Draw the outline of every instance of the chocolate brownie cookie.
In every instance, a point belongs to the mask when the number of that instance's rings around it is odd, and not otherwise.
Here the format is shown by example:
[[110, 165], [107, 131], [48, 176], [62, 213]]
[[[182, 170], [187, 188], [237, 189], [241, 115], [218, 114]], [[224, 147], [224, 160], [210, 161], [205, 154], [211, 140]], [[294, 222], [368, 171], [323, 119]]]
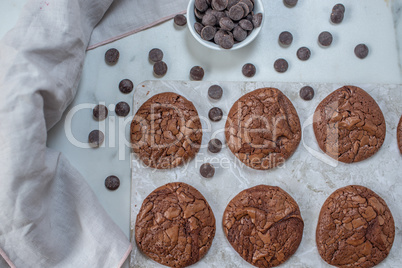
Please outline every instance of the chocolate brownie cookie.
[[254, 169], [264, 170], [276, 167], [284, 163], [284, 161], [290, 157], [297, 148], [301, 138], [301, 128], [299, 118], [295, 109], [290, 100], [279, 90], [275, 88], [262, 88], [253, 91], [245, 95], [235, 102], [229, 113], [225, 128], [225, 135], [227, 144], [229, 148], [235, 156], [248, 166]]
[[401, 118], [398, 125], [397, 132], [397, 138], [399, 149], [402, 155], [402, 116]]
[[232, 246], [240, 255], [244, 259], [248, 262], [257, 267], [275, 267], [285, 262], [289, 257], [295, 253], [302, 239], [304, 225], [298, 205], [292, 197], [280, 188], [266, 185], [260, 185], [244, 190], [232, 199], [226, 208], [222, 219], [224, 233]]
[[146, 101], [138, 110], [131, 124], [131, 141], [133, 150], [147, 166], [159, 169], [164, 169], [173, 168], [193, 158], [200, 148], [202, 137], [202, 126], [196, 109], [192, 103], [182, 96], [177, 94], [168, 92], [155, 95]]
[[336, 190], [325, 202], [321, 210], [316, 231], [316, 242], [319, 253], [326, 262], [337, 267], [360, 267], [365, 268], [372, 267], [379, 263], [386, 258], [389, 253], [393, 243], [395, 234], [395, 226], [392, 214], [384, 200], [371, 190], [362, 186], [352, 185]]
[[381, 109], [372, 97], [362, 89], [354, 86], [344, 86], [327, 96], [318, 106], [314, 114], [313, 123], [314, 132], [320, 148], [328, 155], [336, 160], [346, 163], [358, 162], [368, 158], [377, 152], [384, 142], [386, 131], [386, 124]]
[[142, 252], [155, 261], [163, 265], [171, 267], [185, 267], [193, 264], [197, 262], [206, 254], [210, 247], [215, 234], [216, 227], [214, 214], [210, 206], [201, 193], [191, 186], [187, 184], [178, 182], [179, 183], [170, 183], [158, 188], [146, 197], [136, 218], [135, 231], [135, 237], [136, 243]]

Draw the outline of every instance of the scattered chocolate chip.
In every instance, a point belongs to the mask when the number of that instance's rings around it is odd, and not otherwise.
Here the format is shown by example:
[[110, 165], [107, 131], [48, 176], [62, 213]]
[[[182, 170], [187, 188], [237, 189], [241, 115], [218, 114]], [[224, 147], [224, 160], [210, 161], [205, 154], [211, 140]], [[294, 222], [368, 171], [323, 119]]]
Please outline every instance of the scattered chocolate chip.
[[239, 25], [237, 26], [233, 29], [233, 36], [235, 40], [240, 42], [246, 39], [247, 37], [247, 31], [246, 31], [239, 26]]
[[263, 16], [262, 13], [256, 13], [258, 14], [254, 14], [252, 18], [252, 22], [254, 26], [254, 28], [256, 28], [260, 27], [260, 24], [261, 26]]
[[319, 44], [325, 47], [330, 46], [332, 44], [333, 38], [332, 34], [329, 32], [325, 31], [321, 33], [320, 34], [318, 38]]
[[101, 121], [107, 118], [108, 114], [108, 110], [106, 106], [100, 104], [96, 106], [95, 106], [93, 110], [93, 116], [95, 120]]
[[308, 86], [305, 86], [301, 88], [299, 93], [301, 98], [304, 100], [308, 101], [313, 99], [314, 95], [314, 89], [312, 87]]
[[117, 49], [113, 48], [112, 48], [108, 50], [107, 50], [105, 54], [105, 62], [109, 65], [114, 65], [118, 62], [119, 58], [119, 51]]
[[190, 75], [191, 79], [197, 81], [201, 81], [203, 79], [204, 75], [204, 71], [202, 67], [198, 66], [194, 66], [190, 71]]
[[218, 139], [213, 139], [209, 141], [208, 146], [208, 150], [212, 153], [219, 153], [221, 150], [222, 146], [222, 142]]
[[244, 65], [243, 64], [242, 71], [243, 75], [247, 77], [249, 77], [249, 78], [254, 76], [256, 72], [256, 68], [253, 64], [249, 63], [248, 63]]
[[368, 47], [364, 44], [360, 44], [356, 46], [354, 50], [355, 55], [359, 58], [362, 59], [366, 58], [369, 52], [369, 51]]
[[204, 27], [201, 23], [197, 22], [194, 24], [194, 28], [196, 32], [200, 35], [201, 35], [201, 32]]
[[116, 115], [124, 117], [128, 115], [130, 111], [130, 107], [128, 103], [122, 101], [122, 102], [117, 103], [115, 107], [115, 111]]
[[218, 85], [212, 85], [208, 90], [208, 96], [212, 99], [217, 100], [221, 99], [221, 98], [223, 94], [223, 88]]
[[195, 5], [196, 9], [200, 11], [201, 12], [205, 12], [208, 8], [209, 6], [206, 0], [195, 0]]
[[211, 26], [205, 26], [201, 31], [201, 38], [208, 41], [211, 40], [215, 37], [216, 32], [216, 28]]
[[274, 69], [278, 72], [283, 73], [287, 71], [288, 67], [288, 62], [284, 59], [279, 59], [275, 61], [274, 65]]
[[165, 62], [161, 61], [159, 61], [155, 63], [153, 67], [154, 73], [157, 76], [164, 76], [167, 72], [168, 68]]
[[345, 13], [345, 7], [344, 5], [339, 3], [340, 4], [336, 4], [333, 8], [332, 11], [334, 12], [339, 11], [343, 13]]
[[214, 10], [216, 10], [220, 11], [225, 10], [228, 4], [228, 0], [212, 0], [211, 3], [212, 6]]
[[288, 7], [293, 7], [297, 5], [298, 0], [283, 0], [284, 5]]
[[223, 116], [223, 113], [221, 109], [217, 107], [215, 107], [211, 109], [210, 110], [208, 115], [210, 120], [214, 122], [217, 122], [221, 120]]
[[232, 48], [234, 44], [234, 40], [232, 35], [228, 34], [223, 34], [221, 39], [219, 40], [219, 44], [222, 48], [227, 49], [228, 49]]
[[344, 17], [344, 13], [339, 10], [333, 10], [330, 17], [331, 22], [335, 24], [338, 24], [342, 22]]
[[157, 62], [162, 61], [163, 57], [163, 51], [157, 48], [154, 48], [149, 51], [149, 59], [154, 62]]
[[300, 60], [305, 61], [309, 59], [311, 55], [311, 51], [306, 47], [302, 47], [297, 50], [297, 56]]
[[128, 79], [123, 79], [119, 84], [119, 89], [123, 94], [127, 94], [132, 92], [134, 86], [132, 81]]
[[247, 31], [249, 31], [253, 30], [254, 26], [252, 22], [246, 19], [243, 19], [239, 21], [239, 26], [243, 29]]
[[179, 26], [183, 26], [187, 24], [187, 21], [186, 17], [182, 14], [177, 14], [174, 18], [174, 23]]
[[229, 11], [229, 16], [232, 20], [237, 21], [238, 21], [244, 17], [244, 11], [243, 7], [238, 4], [237, 4], [233, 6], [232, 6]]
[[104, 140], [104, 136], [103, 132], [102, 132], [98, 130], [94, 130], [90, 132], [88, 137], [88, 141], [91, 147], [98, 147], [102, 144]]
[[105, 187], [110, 190], [113, 191], [119, 188], [120, 184], [120, 181], [118, 177], [112, 175], [112, 176], [107, 177], [105, 180]]
[[283, 31], [279, 36], [278, 42], [279, 40], [280, 45], [284, 46], [286, 47], [291, 45], [289, 44], [291, 44], [293, 40], [293, 36], [290, 32], [286, 31]]
[[204, 163], [200, 168], [200, 174], [205, 178], [211, 178], [213, 177], [215, 173], [215, 169], [212, 165], [208, 163]]
[[211, 13], [208, 13], [204, 15], [202, 20], [202, 24], [205, 26], [215, 26], [216, 22], [217, 24], [217, 20], [216, 16]]
[[219, 24], [222, 30], [231, 31], [235, 26], [234, 22], [228, 17], [224, 17], [220, 19]]

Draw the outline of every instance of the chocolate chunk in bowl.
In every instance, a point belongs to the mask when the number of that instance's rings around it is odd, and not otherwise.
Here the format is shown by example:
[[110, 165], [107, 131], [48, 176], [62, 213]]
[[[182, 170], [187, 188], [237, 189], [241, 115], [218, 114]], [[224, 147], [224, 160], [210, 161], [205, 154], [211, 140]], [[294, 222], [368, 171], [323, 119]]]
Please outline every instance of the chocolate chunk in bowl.
[[329, 264], [338, 267], [363, 267], [367, 268], [375, 266], [387, 257], [392, 247], [395, 235], [395, 223], [391, 212], [384, 200], [374, 192], [366, 187], [355, 185], [352, 185], [338, 189], [330, 195], [323, 205], [320, 213], [316, 230], [316, 242], [318, 251], [321, 257]]
[[147, 100], [139, 109], [135, 115], [131, 124], [131, 142], [133, 150], [145, 165], [153, 168], [162, 169], [168, 169], [176, 167], [192, 159], [200, 149], [202, 137], [202, 126], [196, 109], [192, 103], [182, 96], [171, 92], [166, 92], [154, 96]]
[[225, 235], [232, 246], [242, 258], [251, 264], [257, 267], [274, 267], [283, 263], [295, 253], [302, 239], [304, 226], [299, 207], [295, 200], [287, 193], [279, 187], [264, 185], [259, 185], [242, 191], [231, 200], [224, 211], [222, 222]]
[[144, 200], [136, 219], [135, 226], [135, 240], [138, 247], [143, 253], [155, 261], [163, 265], [171, 267], [184, 267], [189, 266], [197, 262], [205, 256], [211, 246], [215, 235], [216, 227], [214, 214], [205, 197], [195, 188], [185, 183], [179, 182], [174, 183], [169, 183], [154, 190]]
[[253, 91], [245, 95], [235, 102], [229, 112], [225, 127], [225, 134], [227, 146], [239, 160], [251, 168], [261, 170], [267, 170], [278, 166], [284, 163], [294, 152], [297, 148], [301, 139], [301, 126], [297, 112], [290, 100], [279, 90], [275, 88], [262, 88]]

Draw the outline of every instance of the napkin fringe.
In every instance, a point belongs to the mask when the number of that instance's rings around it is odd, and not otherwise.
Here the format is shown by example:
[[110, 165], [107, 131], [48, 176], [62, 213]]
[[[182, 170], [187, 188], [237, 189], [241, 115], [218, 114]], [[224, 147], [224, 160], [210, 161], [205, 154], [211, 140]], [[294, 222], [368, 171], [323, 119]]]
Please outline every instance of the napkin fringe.
[[4, 251], [0, 248], [0, 255], [6, 262], [10, 267], [11, 268], [16, 268], [16, 267], [8, 257]]
[[91, 50], [101, 46], [105, 45], [123, 38], [134, 34], [144, 30], [148, 29], [157, 25], [173, 18], [178, 14], [185, 14], [186, 10], [179, 12], [162, 18], [151, 23], [138, 28], [123, 34], [117, 36], [106, 40], [95, 44], [88, 47], [86, 51]]

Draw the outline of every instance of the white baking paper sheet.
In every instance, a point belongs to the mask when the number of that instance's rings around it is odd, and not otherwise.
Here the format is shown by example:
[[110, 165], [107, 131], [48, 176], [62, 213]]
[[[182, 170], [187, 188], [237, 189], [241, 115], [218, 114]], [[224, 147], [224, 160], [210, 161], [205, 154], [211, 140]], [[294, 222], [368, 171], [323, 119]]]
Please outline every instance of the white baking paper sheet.
[[[302, 242], [294, 255], [280, 267], [331, 267], [320, 258], [315, 243], [315, 229], [321, 207], [327, 197], [338, 188], [353, 184], [363, 185], [373, 190], [384, 199], [392, 211], [396, 225], [396, 235], [393, 247], [387, 259], [377, 267], [401, 267], [402, 259], [402, 229], [402, 157], [398, 149], [396, 138], [396, 128], [402, 112], [402, 85], [356, 85], [367, 91], [377, 102], [385, 115], [387, 131], [385, 141], [381, 149], [372, 157], [359, 163], [349, 164], [337, 163], [324, 157], [316, 142], [311, 123], [311, 117], [317, 106], [327, 95], [343, 85], [337, 84], [280, 83], [260, 82], [199, 82], [177, 81], [146, 81], [137, 86], [134, 96], [133, 110], [134, 114], [147, 99], [156, 94], [164, 92], [174, 92], [182, 95], [193, 102], [198, 111], [204, 129], [202, 143], [203, 147], [195, 158], [185, 166], [169, 170], [156, 170], [144, 167], [134, 154], [132, 160], [131, 230], [131, 239], [134, 247], [131, 256], [130, 267], [163, 267], [140, 252], [135, 243], [134, 232], [136, 216], [145, 197], [156, 188], [170, 182], [185, 182], [197, 188], [204, 196], [211, 206], [216, 218], [216, 234], [212, 245], [207, 255], [192, 267], [217, 267], [221, 268], [246, 267], [253, 267], [241, 258], [232, 248], [224, 235], [221, 224], [224, 210], [229, 201], [242, 190], [260, 184], [278, 186], [287, 192], [298, 202], [305, 225]], [[214, 123], [208, 119], [208, 111], [213, 107], [220, 107], [226, 115], [235, 101], [244, 94], [262, 87], [274, 87], [279, 89], [291, 100], [297, 111], [302, 125], [303, 137], [299, 147], [290, 159], [281, 167], [266, 171], [258, 171], [241, 165], [228, 148], [224, 147], [220, 153], [214, 155], [206, 150], [209, 139], [217, 137], [225, 142], [223, 130], [225, 122], [225, 116], [220, 122]], [[207, 95], [208, 87], [216, 83], [224, 89], [222, 100], [212, 102]], [[215, 175], [211, 180], [200, 177], [199, 170], [200, 165], [206, 162], [212, 163], [216, 169]], [[299, 88], [306, 85], [313, 86], [316, 94], [312, 101], [304, 101], [299, 96]]]

